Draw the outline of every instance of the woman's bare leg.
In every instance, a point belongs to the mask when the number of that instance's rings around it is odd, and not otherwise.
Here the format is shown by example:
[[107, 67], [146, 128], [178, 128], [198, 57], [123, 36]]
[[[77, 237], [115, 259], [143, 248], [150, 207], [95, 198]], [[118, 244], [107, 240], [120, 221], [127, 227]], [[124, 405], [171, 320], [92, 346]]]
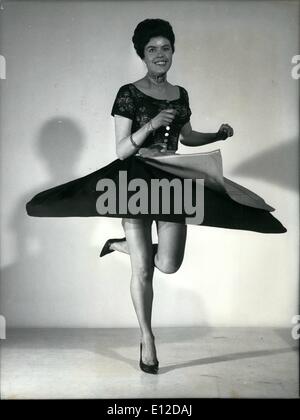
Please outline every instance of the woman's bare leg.
[[171, 274], [176, 272], [180, 267], [182, 263], [184, 255], [186, 241], [187, 231], [187, 226], [183, 224], [168, 222], [161, 221], [157, 221], [158, 245], [157, 252], [154, 259], [154, 263], [157, 268], [162, 272], [167, 274]]
[[141, 332], [141, 340], [143, 344], [143, 362], [147, 364], [153, 364], [157, 361], [155, 344], [151, 324], [153, 293], [153, 286], [152, 284], [154, 268], [153, 263], [152, 246], [151, 229], [152, 222], [143, 220], [131, 219], [123, 219], [122, 223], [124, 230], [131, 261], [132, 273], [131, 284], [130, 289], [134, 307], [136, 312]]
[[[153, 249], [153, 251], [157, 252], [154, 258], [154, 265], [161, 271], [168, 274], [176, 272], [180, 267], [183, 260], [186, 241], [187, 229], [186, 225], [170, 222], [157, 221], [158, 243], [158, 248]], [[112, 243], [111, 248], [117, 251], [129, 254], [129, 248], [126, 238], [124, 241]]]

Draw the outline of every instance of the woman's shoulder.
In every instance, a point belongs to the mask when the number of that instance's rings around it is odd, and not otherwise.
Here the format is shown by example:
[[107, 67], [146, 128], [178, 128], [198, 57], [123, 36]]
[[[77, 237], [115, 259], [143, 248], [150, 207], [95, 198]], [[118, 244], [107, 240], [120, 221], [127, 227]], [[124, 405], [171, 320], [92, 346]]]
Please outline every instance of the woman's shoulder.
[[127, 92], [132, 93], [133, 91], [132, 86], [133, 88], [132, 83], [128, 83], [126, 84], [125, 84], [119, 87], [119, 88], [118, 92], [125, 93]]
[[123, 116], [127, 118], [133, 119], [136, 106], [136, 103], [133, 92], [132, 93], [132, 88], [131, 84], [123, 84], [119, 89], [115, 98], [112, 109], [111, 114], [112, 116], [119, 115]]
[[148, 87], [146, 86], [145, 85], [145, 78], [143, 78], [145, 77], [141, 78], [132, 82], [132, 84], [133, 84], [140, 87]]
[[187, 89], [180, 85], [175, 85], [177, 86], [178, 86], [178, 87], [184, 94], [188, 95], [188, 93]]

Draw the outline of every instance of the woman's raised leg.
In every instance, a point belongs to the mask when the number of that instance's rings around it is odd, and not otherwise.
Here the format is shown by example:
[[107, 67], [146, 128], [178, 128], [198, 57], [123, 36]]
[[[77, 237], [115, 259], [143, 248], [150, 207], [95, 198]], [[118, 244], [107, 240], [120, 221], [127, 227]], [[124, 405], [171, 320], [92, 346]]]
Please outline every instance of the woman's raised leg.
[[158, 244], [158, 248], [154, 260], [155, 266], [162, 272], [167, 274], [171, 274], [176, 272], [180, 267], [182, 263], [184, 255], [186, 241], [187, 231], [187, 226], [183, 224], [175, 223], [171, 222], [157, 221]]
[[[153, 245], [152, 254], [154, 253], [154, 265], [162, 272], [168, 274], [175, 273], [180, 267], [183, 260], [185, 248], [187, 232], [187, 225], [177, 223], [160, 221], [156, 221], [158, 236], [158, 245]], [[111, 249], [128, 254], [130, 254], [129, 247], [126, 238], [122, 241], [118, 242], [112, 242]]]
[[123, 219], [122, 221], [131, 262], [132, 272], [131, 284], [130, 289], [134, 307], [136, 312], [141, 332], [141, 339], [143, 347], [143, 362], [150, 365], [157, 363], [156, 351], [151, 324], [153, 293], [153, 283], [152, 285], [154, 267], [153, 260], [151, 229], [152, 221], [133, 219]]

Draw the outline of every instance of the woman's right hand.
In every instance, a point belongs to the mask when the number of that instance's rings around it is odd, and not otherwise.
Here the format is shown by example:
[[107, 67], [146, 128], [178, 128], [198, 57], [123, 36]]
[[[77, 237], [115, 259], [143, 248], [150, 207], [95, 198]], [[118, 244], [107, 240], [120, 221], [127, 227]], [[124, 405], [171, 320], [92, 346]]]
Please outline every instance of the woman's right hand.
[[163, 110], [151, 120], [151, 124], [154, 129], [157, 129], [162, 126], [166, 126], [170, 125], [173, 121], [175, 117], [176, 113], [176, 110], [174, 109], [167, 109]]

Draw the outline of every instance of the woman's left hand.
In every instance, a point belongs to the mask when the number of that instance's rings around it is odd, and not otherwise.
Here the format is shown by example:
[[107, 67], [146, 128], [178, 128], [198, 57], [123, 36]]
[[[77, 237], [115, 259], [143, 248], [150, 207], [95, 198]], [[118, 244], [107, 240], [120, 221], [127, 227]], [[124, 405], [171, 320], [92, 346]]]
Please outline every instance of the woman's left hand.
[[224, 140], [228, 138], [229, 137], [233, 136], [234, 132], [233, 128], [228, 124], [222, 124], [217, 133], [217, 139], [220, 140]]

